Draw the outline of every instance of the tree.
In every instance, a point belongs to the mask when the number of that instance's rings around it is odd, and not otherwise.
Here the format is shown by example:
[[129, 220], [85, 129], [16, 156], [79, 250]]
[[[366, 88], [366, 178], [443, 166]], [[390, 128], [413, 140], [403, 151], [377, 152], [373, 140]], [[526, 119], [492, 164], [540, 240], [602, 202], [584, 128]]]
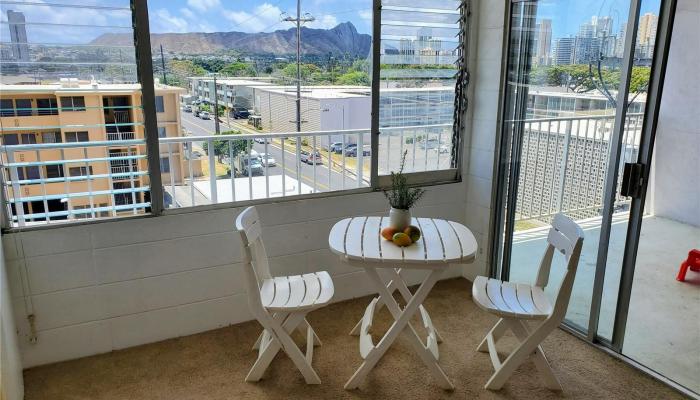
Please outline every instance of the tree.
[[[312, 74], [317, 73], [322, 73], [321, 69], [316, 65], [306, 63], [308, 64], [301, 64], [300, 69], [301, 76], [302, 80], [307, 80]], [[285, 66], [282, 70], [282, 75], [289, 78], [296, 79], [297, 73], [297, 67], [295, 63], [290, 63]]]
[[231, 63], [222, 68], [219, 72], [223, 75], [239, 77], [244, 76], [257, 76], [255, 69], [252, 65], [242, 62], [234, 62], [236, 63]]
[[206, 70], [200, 66], [195, 64], [190, 60], [183, 60], [169, 59], [166, 67], [168, 84], [181, 87], [187, 88], [188, 83], [187, 78], [191, 76], [201, 76], [206, 74]]
[[370, 85], [370, 81], [369, 77], [366, 73], [359, 71], [351, 71], [341, 75], [340, 75], [336, 81], [337, 84], [342, 85], [349, 85], [366, 86]]
[[[248, 150], [249, 142], [250, 141], [242, 139], [243, 140], [213, 140], [212, 145], [214, 149], [214, 153], [220, 163], [224, 157], [231, 156], [235, 158], [237, 155]], [[222, 132], [218, 135], [236, 135], [242, 133], [239, 131], [231, 130]], [[206, 154], [209, 155], [208, 142], [204, 142], [202, 146]]]

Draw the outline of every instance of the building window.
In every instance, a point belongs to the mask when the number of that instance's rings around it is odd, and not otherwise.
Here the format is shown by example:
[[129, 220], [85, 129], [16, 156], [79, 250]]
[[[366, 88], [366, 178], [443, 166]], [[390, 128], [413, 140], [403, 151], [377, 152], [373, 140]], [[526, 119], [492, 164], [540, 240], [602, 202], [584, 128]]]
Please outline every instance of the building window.
[[37, 142], [36, 138], [36, 134], [32, 133], [24, 133], [20, 135], [22, 144], [36, 144]]
[[64, 177], [64, 173], [63, 166], [61, 165], [50, 165], [46, 166], [46, 178], [59, 178]]
[[66, 142], [88, 142], [89, 140], [89, 136], [88, 132], [84, 131], [79, 131], [81, 132], [65, 132]]
[[83, 96], [71, 96], [67, 97], [61, 97], [61, 110], [65, 112], [66, 111], [85, 111], [85, 101]]
[[162, 173], [170, 173], [170, 165], [169, 158], [167, 157], [161, 157], [160, 160], [160, 168]]
[[164, 100], [163, 96], [156, 96], [155, 98], [156, 112], [159, 113], [163, 113], [165, 110], [164, 104]]
[[42, 143], [61, 143], [62, 139], [61, 132], [44, 132], [40, 134], [42, 135]]
[[0, 117], [10, 117], [15, 115], [14, 106], [13, 100], [9, 99], [0, 99]]
[[31, 99], [16, 99], [15, 102], [16, 108], [16, 112], [17, 116], [32, 116], [33, 114], [32, 101]]
[[55, 98], [48, 98], [44, 99], [36, 99], [37, 109], [37, 115], [57, 115], [58, 111], [57, 102]]
[[165, 138], [167, 135], [166, 131], [166, 127], [163, 127], [159, 126], [158, 129], [158, 137], [161, 138]]
[[19, 144], [18, 135], [16, 134], [3, 134], [2, 137], [3, 141], [3, 145], [17, 145]]
[[[92, 166], [90, 166], [88, 171], [88, 168], [84, 166], [79, 166], [81, 167], [70, 167], [69, 170], [69, 176], [74, 177], [82, 176], [93, 175], [93, 170]], [[89, 170], [89, 175], [88, 173]]]
[[19, 180], [33, 180], [40, 179], [40, 172], [38, 167], [34, 166], [28, 167], [18, 167], [17, 170]]

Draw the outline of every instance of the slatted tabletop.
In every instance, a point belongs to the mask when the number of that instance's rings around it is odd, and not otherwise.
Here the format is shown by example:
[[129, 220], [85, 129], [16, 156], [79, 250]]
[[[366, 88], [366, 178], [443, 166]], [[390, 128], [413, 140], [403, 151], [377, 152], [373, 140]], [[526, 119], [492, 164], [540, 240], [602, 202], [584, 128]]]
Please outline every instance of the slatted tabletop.
[[354, 217], [343, 219], [334, 225], [329, 235], [329, 244], [331, 251], [344, 257], [349, 260], [377, 263], [430, 264], [468, 263], [473, 261], [477, 248], [476, 240], [470, 230], [463, 225], [455, 222], [440, 219], [426, 218], [413, 218], [411, 224], [419, 227], [421, 231], [421, 238], [415, 243], [406, 247], [399, 247], [392, 242], [384, 239], [380, 234], [382, 229], [389, 226], [389, 217]]

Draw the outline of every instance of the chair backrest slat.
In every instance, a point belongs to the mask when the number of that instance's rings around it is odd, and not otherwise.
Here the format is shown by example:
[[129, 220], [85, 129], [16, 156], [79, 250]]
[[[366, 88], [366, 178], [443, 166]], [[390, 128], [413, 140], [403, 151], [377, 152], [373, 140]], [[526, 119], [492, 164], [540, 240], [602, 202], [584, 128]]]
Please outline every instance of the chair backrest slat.
[[544, 288], [548, 283], [552, 262], [552, 255], [554, 249], [558, 250], [564, 254], [567, 261], [567, 269], [557, 292], [552, 313], [548, 320], [557, 325], [564, 319], [573, 288], [574, 279], [578, 265], [583, 244], [584, 236], [583, 230], [572, 220], [562, 214], [557, 214], [554, 218], [547, 238], [548, 246], [543, 257], [537, 277], [536, 286]]
[[249, 303], [251, 307], [251, 311], [259, 318], [260, 313], [267, 314], [262, 304], [260, 296], [260, 287], [262, 280], [271, 278], [267, 256], [262, 239], [262, 230], [259, 218], [255, 207], [248, 207], [236, 219], [236, 228], [241, 236], [244, 269], [246, 277], [246, 281]]

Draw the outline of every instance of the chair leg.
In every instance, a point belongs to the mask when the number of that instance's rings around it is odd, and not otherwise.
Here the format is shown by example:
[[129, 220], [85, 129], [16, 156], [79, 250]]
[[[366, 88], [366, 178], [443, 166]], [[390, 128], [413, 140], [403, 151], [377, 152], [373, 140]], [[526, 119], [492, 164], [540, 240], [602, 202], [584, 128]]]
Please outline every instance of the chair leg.
[[260, 349], [261, 343], [265, 334], [266, 330], [264, 328], [263, 330], [258, 337], [252, 348], [252, 350], [256, 350]]
[[[244, 380], [248, 382], [255, 382], [260, 380], [274, 358], [281, 348], [279, 342], [269, 330], [265, 328], [258, 342], [256, 342], [260, 351], [257, 359]], [[279, 313], [273, 316], [273, 322], [280, 323], [285, 320], [286, 315]], [[266, 331], [271, 335], [273, 335], [266, 345], [262, 342], [262, 337]]]
[[[546, 387], [551, 390], [559, 391], [563, 390], [559, 382], [553, 372], [540, 345], [538, 345], [535, 349], [533, 356], [533, 360], [537, 368]], [[523, 321], [515, 320], [510, 322], [511, 328], [518, 339], [523, 343], [531, 333]]]
[[688, 261], [684, 261], [681, 265], [676, 280], [683, 282], [685, 281], [686, 274], [689, 267], [690, 267], [690, 263]]
[[286, 354], [287, 354], [304, 377], [307, 384], [320, 384], [321, 382], [317, 374], [313, 369], [305, 356], [293, 341], [288, 333], [293, 331], [299, 323], [304, 320], [306, 314], [293, 314], [285, 322], [285, 327], [278, 335], [279, 341]]
[[305, 317], [304, 319], [300, 324], [298, 328], [300, 333], [306, 338], [308, 334], [309, 330], [313, 333], [313, 345], [316, 346], [321, 346], [322, 344], [318, 336], [313, 329], [306, 319]]
[[493, 339], [494, 344], [500, 339], [508, 328], [504, 320], [505, 319], [500, 319], [493, 327], [489, 332], [484, 338], [477, 348], [477, 352], [488, 352], [488, 342], [487, 340], [489, 336], [492, 336], [492, 341]]
[[535, 345], [526, 342], [521, 344], [516, 350], [514, 350], [495, 372], [488, 381], [485, 386], [486, 389], [493, 390], [500, 390], [505, 383], [510, 377], [517, 367], [523, 363], [533, 352]]

